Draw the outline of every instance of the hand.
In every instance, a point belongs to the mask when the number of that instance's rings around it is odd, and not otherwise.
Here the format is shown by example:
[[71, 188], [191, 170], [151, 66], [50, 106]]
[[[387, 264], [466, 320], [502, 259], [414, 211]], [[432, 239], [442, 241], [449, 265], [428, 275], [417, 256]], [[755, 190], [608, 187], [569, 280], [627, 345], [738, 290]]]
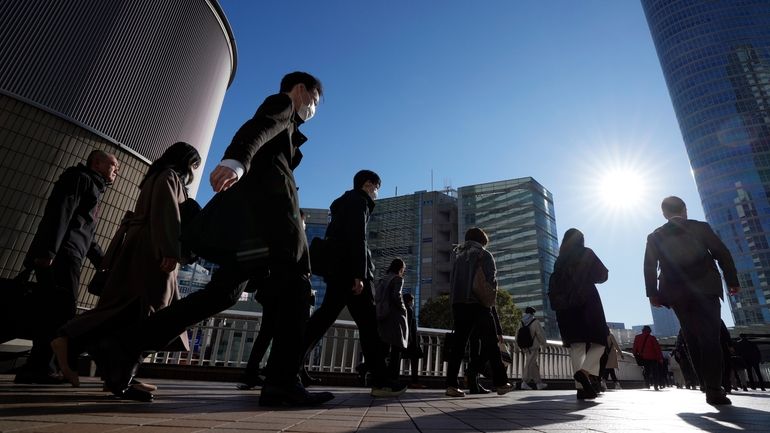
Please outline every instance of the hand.
[[217, 192], [223, 191], [229, 188], [238, 181], [237, 173], [233, 170], [219, 164], [210, 175], [210, 182], [214, 191]]
[[729, 287], [728, 290], [728, 294], [731, 296], [737, 295], [740, 291], [740, 287], [739, 286], [735, 286], [733, 287]]
[[352, 291], [354, 295], [358, 295], [362, 293], [364, 285], [362, 280], [358, 278], [355, 278], [354, 281], [353, 288], [352, 286]]
[[651, 296], [653, 297], [649, 297], [649, 301], [652, 306], [656, 307], [660, 307], [662, 305], [658, 296]]
[[172, 272], [176, 267], [178, 263], [177, 259], [173, 257], [163, 257], [160, 266], [161, 271], [168, 273]]
[[53, 258], [35, 258], [34, 261], [35, 266], [43, 268], [47, 268], [51, 266], [54, 260]]

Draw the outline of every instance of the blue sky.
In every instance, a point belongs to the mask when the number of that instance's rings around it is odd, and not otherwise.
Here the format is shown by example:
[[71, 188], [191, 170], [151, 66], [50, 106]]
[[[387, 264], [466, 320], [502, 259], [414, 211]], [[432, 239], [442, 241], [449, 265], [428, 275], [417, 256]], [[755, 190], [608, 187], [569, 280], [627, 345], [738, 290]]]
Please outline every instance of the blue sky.
[[[553, 193], [559, 237], [570, 227], [578, 227], [610, 271], [609, 281], [599, 287], [608, 320], [633, 325], [653, 322], [644, 291], [642, 263], [646, 235], [664, 222], [658, 206], [662, 197], [677, 194], [689, 204], [690, 218], [704, 219], [682, 139], [642, 8], [637, 0], [465, 1], [450, 0], [369, 2], [348, 0], [310, 1], [260, 1], [220, 0], [234, 32], [238, 51], [236, 78], [226, 95], [203, 175], [206, 180], [238, 127], [251, 116], [265, 97], [277, 91], [281, 76], [296, 69], [312, 73], [322, 80], [326, 94], [314, 118], [301, 128], [310, 140], [303, 146], [304, 160], [296, 172], [303, 207], [325, 208], [350, 185], [353, 173], [364, 167], [377, 171], [383, 178], [380, 198], [431, 188], [431, 169], [434, 189], [531, 176]], [[205, 204], [213, 193], [205, 180], [197, 196]], [[722, 314], [729, 326], [734, 322], [725, 307]]]

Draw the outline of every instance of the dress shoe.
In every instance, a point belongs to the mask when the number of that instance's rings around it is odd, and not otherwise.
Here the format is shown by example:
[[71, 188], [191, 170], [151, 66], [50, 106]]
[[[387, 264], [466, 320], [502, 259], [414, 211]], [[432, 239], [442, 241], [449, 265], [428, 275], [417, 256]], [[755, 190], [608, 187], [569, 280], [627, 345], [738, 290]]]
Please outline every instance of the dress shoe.
[[115, 396], [123, 400], [130, 400], [142, 402], [149, 402], [153, 401], [154, 397], [152, 393], [135, 388], [129, 387], [124, 390], [120, 392], [114, 393]]
[[156, 385], [144, 382], [134, 379], [132, 379], [130, 383], [130, 387], [141, 391], [149, 392], [153, 392], [157, 390], [157, 386]]
[[301, 382], [304, 387], [308, 387], [313, 385], [317, 385], [321, 384], [321, 379], [310, 376], [308, 372], [305, 368], [301, 368], [299, 373], [299, 377]]
[[455, 397], [465, 397], [465, 392], [460, 389], [456, 387], [447, 387], [445, 394], [446, 396]]
[[396, 383], [384, 384], [386, 385], [373, 387], [372, 386], [370, 394], [373, 397], [398, 397], [405, 393], [407, 388], [407, 386]]
[[311, 393], [306, 390], [299, 382], [297, 385], [283, 387], [279, 386], [266, 384], [262, 389], [259, 401], [260, 406], [287, 406], [291, 407], [308, 406], [317, 406], [333, 399], [334, 395], [329, 392], [317, 392]]
[[510, 392], [514, 389], [514, 385], [510, 383], [506, 382], [505, 384], [495, 386], [495, 391], [496, 391], [498, 395], [502, 395], [506, 394]]
[[263, 387], [264, 385], [265, 376], [261, 372], [257, 372], [257, 374], [244, 374], [241, 379], [240, 383], [236, 384], [236, 388], [240, 390], [250, 390], [256, 387]]
[[480, 384], [479, 380], [479, 376], [480, 375], [477, 374], [466, 377], [468, 383], [469, 393], [472, 394], [487, 394], [491, 392], [491, 391], [485, 388]]
[[586, 392], [586, 391], [582, 389], [578, 389], [577, 392], [577, 399], [580, 400], [592, 400], [592, 399], [596, 398], [596, 394], [591, 392]]
[[410, 383], [408, 386], [408, 388], [413, 389], [426, 389], [427, 387], [426, 385], [419, 383]]
[[713, 405], [731, 405], [732, 403], [730, 399], [726, 397], [725, 393], [719, 392], [707, 392], [707, 396], [706, 399], [708, 404]]
[[[597, 394], [592, 385], [587, 375], [582, 370], [577, 372], [573, 376], [574, 379], [581, 384], [583, 393], [582, 394], [584, 399], [589, 399], [596, 398]], [[577, 397], [580, 398], [580, 392]]]

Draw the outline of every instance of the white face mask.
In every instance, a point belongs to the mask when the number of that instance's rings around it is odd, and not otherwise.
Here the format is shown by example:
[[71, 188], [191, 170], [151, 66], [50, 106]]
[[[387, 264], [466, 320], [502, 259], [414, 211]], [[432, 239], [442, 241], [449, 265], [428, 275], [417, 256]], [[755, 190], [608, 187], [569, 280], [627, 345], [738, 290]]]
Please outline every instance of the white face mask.
[[315, 102], [311, 97], [311, 102], [308, 104], [304, 104], [296, 109], [297, 113], [300, 118], [304, 121], [308, 121], [314, 116], [315, 112]]

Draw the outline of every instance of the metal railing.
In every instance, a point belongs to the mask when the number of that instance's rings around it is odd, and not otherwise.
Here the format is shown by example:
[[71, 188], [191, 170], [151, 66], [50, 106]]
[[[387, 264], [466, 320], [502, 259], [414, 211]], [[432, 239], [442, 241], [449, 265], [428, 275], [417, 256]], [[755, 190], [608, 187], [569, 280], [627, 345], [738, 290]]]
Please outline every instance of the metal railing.
[[[191, 350], [186, 352], [159, 352], [148, 356], [146, 363], [206, 366], [246, 367], [252, 345], [261, 324], [262, 313], [227, 310], [200, 323], [188, 331]], [[356, 374], [355, 368], [362, 360], [357, 327], [353, 321], [338, 320], [328, 331], [320, 343], [312, 352], [307, 364], [309, 371]], [[443, 354], [443, 348], [447, 331], [442, 329], [418, 328], [419, 341], [425, 356], [418, 361], [419, 376], [445, 376], [447, 367]], [[571, 379], [573, 374], [568, 349], [562, 346], [561, 342], [549, 340], [546, 346], [541, 348], [539, 361], [541, 378], [546, 379]], [[513, 337], [503, 337], [513, 362], [507, 366], [509, 378], [521, 378], [525, 356], [515, 343]], [[635, 363], [633, 357], [627, 353], [624, 360], [619, 360], [618, 379], [623, 380], [643, 380], [641, 370]], [[406, 361], [402, 359], [401, 374], [408, 374]]]

